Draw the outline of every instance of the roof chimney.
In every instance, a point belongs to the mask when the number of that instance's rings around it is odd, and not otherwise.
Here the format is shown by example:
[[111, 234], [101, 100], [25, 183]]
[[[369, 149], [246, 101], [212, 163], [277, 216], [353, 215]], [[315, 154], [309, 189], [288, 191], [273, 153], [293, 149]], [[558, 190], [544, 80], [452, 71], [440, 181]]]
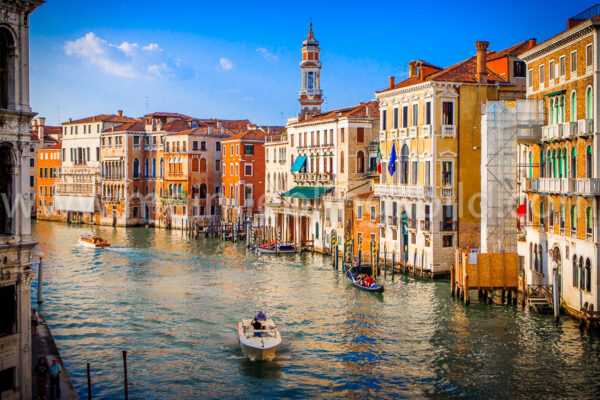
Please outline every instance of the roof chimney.
[[117, 114], [119, 117], [123, 117], [123, 110], [117, 110]]
[[393, 88], [395, 84], [395, 78], [394, 76], [390, 76], [389, 79], [389, 88]]
[[409, 77], [413, 77], [417, 76], [417, 70], [418, 72], [417, 66], [417, 62], [413, 60], [409, 64]]
[[44, 147], [45, 125], [45, 119], [44, 117], [41, 117], [37, 118], [37, 128], [38, 136], [40, 143], [40, 147]]
[[72, 122], [72, 118], [70, 117], [68, 120], [69, 124], [70, 123]]
[[532, 48], [536, 46], [537, 45], [537, 41], [536, 38], [530, 38], [528, 41], [529, 48]]
[[486, 63], [487, 49], [490, 43], [486, 41], [477, 41], [475, 43], [477, 50], [477, 68], [476, 70], [477, 74], [477, 78], [480, 83], [487, 83], [488, 74], [487, 69]]

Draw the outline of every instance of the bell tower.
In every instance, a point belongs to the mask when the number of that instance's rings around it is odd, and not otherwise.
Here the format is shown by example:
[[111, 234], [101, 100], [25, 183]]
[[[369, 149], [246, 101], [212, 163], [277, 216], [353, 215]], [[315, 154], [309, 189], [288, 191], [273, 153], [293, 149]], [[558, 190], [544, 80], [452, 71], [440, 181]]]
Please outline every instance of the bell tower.
[[323, 93], [320, 87], [320, 74], [322, 67], [319, 57], [320, 50], [319, 43], [314, 37], [311, 22], [308, 37], [303, 41], [302, 54], [302, 60], [300, 64], [300, 68], [302, 73], [302, 86], [299, 95], [299, 102], [301, 107], [300, 120], [304, 119], [307, 116], [317, 114], [321, 112], [321, 106], [323, 102]]

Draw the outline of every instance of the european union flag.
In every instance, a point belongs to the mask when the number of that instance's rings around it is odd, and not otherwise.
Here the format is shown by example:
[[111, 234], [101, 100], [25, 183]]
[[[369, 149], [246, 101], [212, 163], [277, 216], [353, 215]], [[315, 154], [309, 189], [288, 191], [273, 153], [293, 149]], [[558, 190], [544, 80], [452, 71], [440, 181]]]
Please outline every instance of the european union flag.
[[394, 141], [392, 148], [389, 162], [388, 169], [389, 172], [391, 176], [393, 176], [396, 170], [395, 164], [396, 160], [395, 142]]

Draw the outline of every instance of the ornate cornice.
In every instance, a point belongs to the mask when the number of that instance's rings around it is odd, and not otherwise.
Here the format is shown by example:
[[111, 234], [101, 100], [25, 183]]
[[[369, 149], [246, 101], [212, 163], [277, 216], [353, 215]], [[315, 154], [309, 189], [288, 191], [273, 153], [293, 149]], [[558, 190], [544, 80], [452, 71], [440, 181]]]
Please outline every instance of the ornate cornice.
[[590, 20], [580, 25], [573, 29], [565, 31], [565, 32], [543, 43], [524, 53], [520, 57], [520, 59], [529, 62], [544, 55], [554, 51], [559, 48], [569, 43], [579, 39], [597, 30], [600, 26], [600, 21], [594, 21]]

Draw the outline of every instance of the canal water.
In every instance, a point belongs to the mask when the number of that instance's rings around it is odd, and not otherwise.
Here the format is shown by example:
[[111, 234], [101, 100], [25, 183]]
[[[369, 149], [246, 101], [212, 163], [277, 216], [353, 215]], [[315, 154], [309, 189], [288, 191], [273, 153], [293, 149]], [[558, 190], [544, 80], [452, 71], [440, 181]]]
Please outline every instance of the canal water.
[[[255, 256], [241, 245], [210, 239], [188, 240], [180, 232], [139, 228], [86, 227], [39, 221], [32, 226], [44, 258], [45, 271], [43, 312], [49, 324], [80, 397], [87, 398], [86, 363], [91, 363], [94, 398], [123, 398], [122, 350], [128, 350], [130, 399], [260, 398], [294, 398], [317, 397], [340, 398], [442, 397], [499, 398], [546, 397], [593, 398], [600, 394], [600, 339], [581, 333], [574, 321], [564, 318], [557, 327], [550, 318], [507, 306], [478, 304], [476, 299], [469, 308], [450, 297], [448, 282], [423, 281], [397, 276], [393, 283], [388, 277], [385, 294], [371, 294], [353, 288], [339, 271], [332, 270], [329, 258], [310, 254], [287, 257]], [[255, 364], [244, 358], [237, 343], [236, 322], [252, 316], [261, 309], [279, 325], [284, 341], [276, 361]], [[76, 246], [77, 238], [87, 231], [106, 237], [112, 244], [111, 248], [100, 252]]]

